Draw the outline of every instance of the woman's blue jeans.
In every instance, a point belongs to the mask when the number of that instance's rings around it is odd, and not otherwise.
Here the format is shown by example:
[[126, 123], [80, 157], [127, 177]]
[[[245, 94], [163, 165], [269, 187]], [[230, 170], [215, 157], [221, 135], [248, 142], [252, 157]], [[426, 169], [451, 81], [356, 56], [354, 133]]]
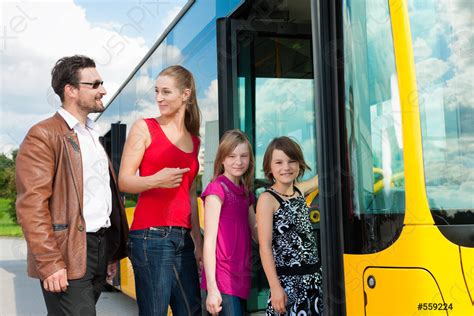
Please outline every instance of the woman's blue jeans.
[[190, 230], [185, 228], [164, 226], [165, 227], [152, 227], [148, 229], [130, 231], [128, 244], [130, 257], [134, 272], [137, 301], [139, 308], [139, 314], [149, 316], [153, 315], [162, 316], [167, 315], [168, 304], [170, 305], [174, 316], [201, 315], [201, 301], [197, 266], [194, 254], [194, 244], [190, 235]]

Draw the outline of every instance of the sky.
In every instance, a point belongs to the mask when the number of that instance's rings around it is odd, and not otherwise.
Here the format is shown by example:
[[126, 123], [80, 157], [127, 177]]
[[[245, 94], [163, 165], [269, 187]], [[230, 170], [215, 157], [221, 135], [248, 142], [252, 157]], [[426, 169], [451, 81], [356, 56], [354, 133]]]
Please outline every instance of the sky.
[[181, 0], [170, 1], [162, 0], [102, 0], [98, 1], [84, 0], [42, 0], [16, 1], [0, 0], [0, 112], [0, 153], [8, 153], [19, 146], [30, 127], [41, 120], [51, 116], [60, 105], [59, 99], [54, 93], [50, 85], [52, 67], [59, 58], [76, 54], [87, 55], [95, 60], [97, 69], [103, 78], [107, 94], [103, 99], [106, 104], [116, 91], [153, 45], [187, 1]]

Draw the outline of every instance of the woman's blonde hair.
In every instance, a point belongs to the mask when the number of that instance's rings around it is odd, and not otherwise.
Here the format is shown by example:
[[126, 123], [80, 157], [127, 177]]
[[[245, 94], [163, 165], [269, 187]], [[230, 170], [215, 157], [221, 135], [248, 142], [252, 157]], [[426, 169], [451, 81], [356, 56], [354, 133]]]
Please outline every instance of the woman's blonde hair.
[[242, 176], [242, 181], [247, 191], [251, 190], [253, 183], [254, 170], [255, 162], [252, 147], [246, 135], [241, 131], [237, 129], [233, 129], [225, 132], [221, 139], [217, 150], [217, 154], [214, 163], [214, 173], [213, 180], [217, 178], [220, 175], [224, 173], [223, 160], [228, 156], [234, 151], [237, 146], [241, 144], [245, 144], [248, 146], [249, 154], [249, 165], [247, 170]]
[[185, 89], [190, 89], [190, 95], [186, 103], [185, 118], [185, 126], [188, 131], [192, 134], [196, 136], [200, 136], [199, 129], [200, 131], [201, 115], [197, 102], [195, 82], [193, 76], [191, 72], [185, 68], [179, 65], [174, 65], [166, 68], [160, 72], [159, 76], [167, 76], [172, 77], [175, 81], [177, 87], [182, 91]]

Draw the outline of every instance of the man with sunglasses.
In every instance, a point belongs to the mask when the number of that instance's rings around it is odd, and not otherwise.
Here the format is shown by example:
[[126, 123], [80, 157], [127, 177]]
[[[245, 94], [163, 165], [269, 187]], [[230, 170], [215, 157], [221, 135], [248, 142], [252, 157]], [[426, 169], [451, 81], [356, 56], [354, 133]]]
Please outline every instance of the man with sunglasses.
[[27, 243], [28, 253], [28, 276], [40, 279], [48, 315], [96, 315], [95, 305], [107, 278], [112, 278], [117, 270], [117, 261], [126, 256], [126, 241], [128, 230], [123, 204], [117, 188], [115, 176], [109, 160], [99, 141], [98, 135], [88, 114], [105, 111], [102, 99], [106, 92], [93, 60], [85, 56], [76, 55], [59, 59], [52, 70], [52, 87], [61, 100], [62, 106], [52, 117], [32, 126], [20, 147], [16, 161], [17, 200], [16, 204], [17, 214]]

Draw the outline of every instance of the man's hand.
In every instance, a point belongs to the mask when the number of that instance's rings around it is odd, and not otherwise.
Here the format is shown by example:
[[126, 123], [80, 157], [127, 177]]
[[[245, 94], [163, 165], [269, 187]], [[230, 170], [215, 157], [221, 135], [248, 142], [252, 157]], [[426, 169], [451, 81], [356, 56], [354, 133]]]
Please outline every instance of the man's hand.
[[43, 281], [43, 286], [46, 291], [59, 293], [60, 292], [65, 292], [67, 289], [68, 284], [69, 286], [67, 279], [67, 272], [65, 268], [60, 270], [59, 270], [48, 277]]
[[117, 261], [111, 263], [109, 263], [107, 267], [107, 279], [108, 281], [112, 280], [115, 276], [117, 272], [118, 266]]

